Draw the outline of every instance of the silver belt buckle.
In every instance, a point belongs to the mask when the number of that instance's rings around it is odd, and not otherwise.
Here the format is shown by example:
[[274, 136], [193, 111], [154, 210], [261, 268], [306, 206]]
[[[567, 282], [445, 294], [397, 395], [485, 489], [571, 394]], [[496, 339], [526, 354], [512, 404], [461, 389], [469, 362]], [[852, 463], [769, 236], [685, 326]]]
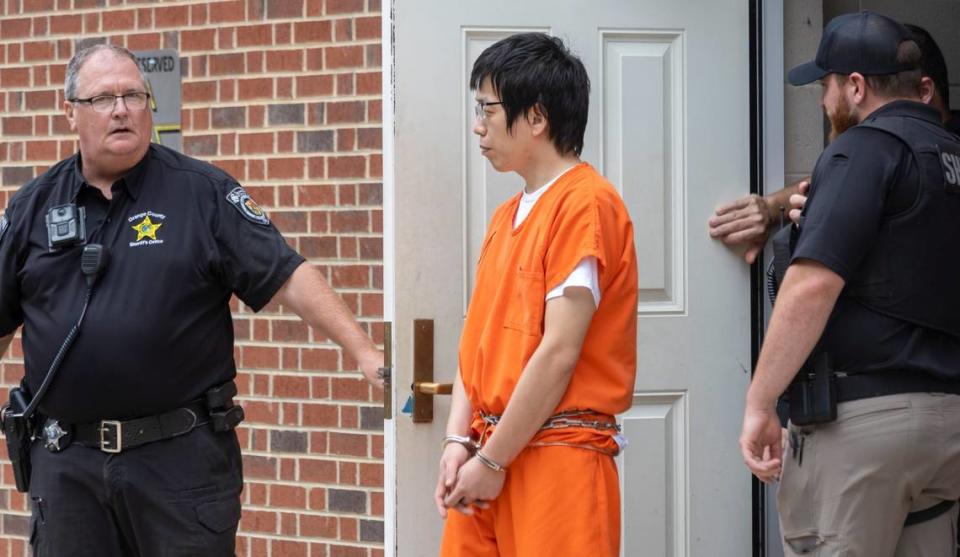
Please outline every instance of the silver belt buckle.
[[[122, 422], [115, 420], [102, 420], [99, 428], [100, 450], [106, 453], [120, 453], [122, 449]], [[115, 435], [113, 440], [108, 439], [107, 432], [111, 427]], [[107, 446], [113, 443], [112, 441], [116, 443], [114, 447]]]

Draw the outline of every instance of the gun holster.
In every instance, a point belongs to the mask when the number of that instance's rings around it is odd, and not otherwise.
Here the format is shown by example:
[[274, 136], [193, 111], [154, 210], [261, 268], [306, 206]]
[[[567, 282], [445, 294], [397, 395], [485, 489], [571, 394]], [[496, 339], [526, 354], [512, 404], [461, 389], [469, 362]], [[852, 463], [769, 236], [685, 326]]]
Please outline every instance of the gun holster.
[[25, 493], [29, 491], [30, 476], [31, 472], [30, 449], [34, 431], [32, 419], [23, 415], [29, 404], [31, 396], [24, 386], [11, 389], [8, 402], [0, 409], [0, 421], [5, 435], [9, 458], [12, 465], [16, 487], [19, 492]]
[[837, 417], [837, 394], [836, 375], [832, 367], [832, 362], [828, 353], [820, 352], [801, 369], [793, 383], [788, 388], [787, 395], [789, 406], [789, 419], [794, 424], [800, 426], [834, 422]]
[[235, 382], [231, 381], [217, 387], [213, 388], [205, 392], [206, 403], [210, 417], [211, 423], [215, 432], [224, 432], [232, 430], [243, 421], [245, 416], [242, 407], [234, 403], [233, 398], [238, 392]]

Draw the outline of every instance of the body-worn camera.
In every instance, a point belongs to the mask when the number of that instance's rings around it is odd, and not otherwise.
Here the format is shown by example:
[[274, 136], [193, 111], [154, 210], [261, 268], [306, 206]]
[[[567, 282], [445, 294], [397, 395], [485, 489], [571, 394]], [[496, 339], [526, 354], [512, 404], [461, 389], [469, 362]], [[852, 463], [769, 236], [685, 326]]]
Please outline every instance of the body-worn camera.
[[0, 411], [0, 419], [6, 439], [8, 453], [12, 466], [17, 490], [24, 493], [28, 491], [31, 471], [30, 456], [30, 449], [33, 430], [30, 418], [24, 415], [29, 404], [30, 396], [23, 386], [11, 389], [8, 402]]
[[837, 380], [829, 353], [820, 352], [800, 370], [797, 377], [789, 387], [787, 393], [789, 404], [789, 413], [790, 421], [794, 424], [800, 426], [834, 422], [837, 417]]
[[52, 251], [75, 245], [83, 244], [86, 240], [85, 219], [85, 209], [74, 204], [53, 207], [47, 212], [45, 219], [48, 235], [48, 248]]

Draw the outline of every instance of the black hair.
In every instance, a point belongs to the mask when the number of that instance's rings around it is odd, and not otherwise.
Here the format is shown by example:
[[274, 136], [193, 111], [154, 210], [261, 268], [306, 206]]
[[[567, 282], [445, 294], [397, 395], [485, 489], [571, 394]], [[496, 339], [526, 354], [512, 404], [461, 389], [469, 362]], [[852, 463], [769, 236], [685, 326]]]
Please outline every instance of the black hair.
[[506, 115], [507, 129], [511, 130], [516, 119], [538, 105], [549, 122], [549, 137], [558, 151], [564, 155], [572, 152], [579, 156], [582, 150], [588, 113], [590, 82], [581, 60], [571, 53], [560, 39], [541, 33], [522, 33], [502, 39], [483, 51], [474, 64], [469, 83], [472, 90], [478, 89], [485, 78], [489, 78], [494, 91], [499, 97]]
[[943, 54], [938, 45], [927, 30], [919, 26], [911, 24], [904, 25], [910, 31], [912, 39], [916, 42], [921, 51], [921, 70], [923, 75], [931, 78], [945, 105], [949, 108], [949, 85], [947, 67]]

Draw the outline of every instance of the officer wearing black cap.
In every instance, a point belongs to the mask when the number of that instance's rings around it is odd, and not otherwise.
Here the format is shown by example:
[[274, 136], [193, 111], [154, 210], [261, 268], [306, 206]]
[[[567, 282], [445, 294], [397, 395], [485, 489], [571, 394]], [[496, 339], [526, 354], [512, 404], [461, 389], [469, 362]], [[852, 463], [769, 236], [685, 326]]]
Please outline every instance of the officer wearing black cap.
[[[920, 102], [920, 53], [906, 27], [875, 12], [839, 16], [826, 26], [815, 60], [791, 70], [788, 81], [797, 86], [819, 80], [823, 88], [822, 105], [831, 123], [833, 140], [817, 161], [800, 225], [773, 240], [781, 262], [782, 282], [747, 400], [740, 445], [748, 468], [764, 482], [781, 476], [778, 505], [786, 555], [953, 556], [960, 481], [960, 292], [955, 287], [960, 261], [960, 140], [942, 128], [938, 112]], [[782, 448], [775, 400], [786, 390], [790, 401], [789, 447]]]
[[26, 374], [23, 387], [13, 391], [2, 420], [19, 490], [29, 490], [32, 509], [30, 541], [36, 556], [234, 556], [242, 483], [241, 458], [234, 428], [244, 416], [234, 401], [233, 327], [229, 302], [233, 293], [256, 312], [273, 299], [291, 309], [354, 357], [367, 379], [378, 385], [382, 356], [320, 274], [287, 244], [266, 215], [237, 182], [221, 170], [150, 142], [152, 126], [149, 91], [134, 55], [121, 47], [98, 45], [76, 53], [67, 66], [65, 114], [72, 130], [78, 134], [80, 151], [22, 187], [9, 202], [0, 226], [0, 354], [21, 325]]

